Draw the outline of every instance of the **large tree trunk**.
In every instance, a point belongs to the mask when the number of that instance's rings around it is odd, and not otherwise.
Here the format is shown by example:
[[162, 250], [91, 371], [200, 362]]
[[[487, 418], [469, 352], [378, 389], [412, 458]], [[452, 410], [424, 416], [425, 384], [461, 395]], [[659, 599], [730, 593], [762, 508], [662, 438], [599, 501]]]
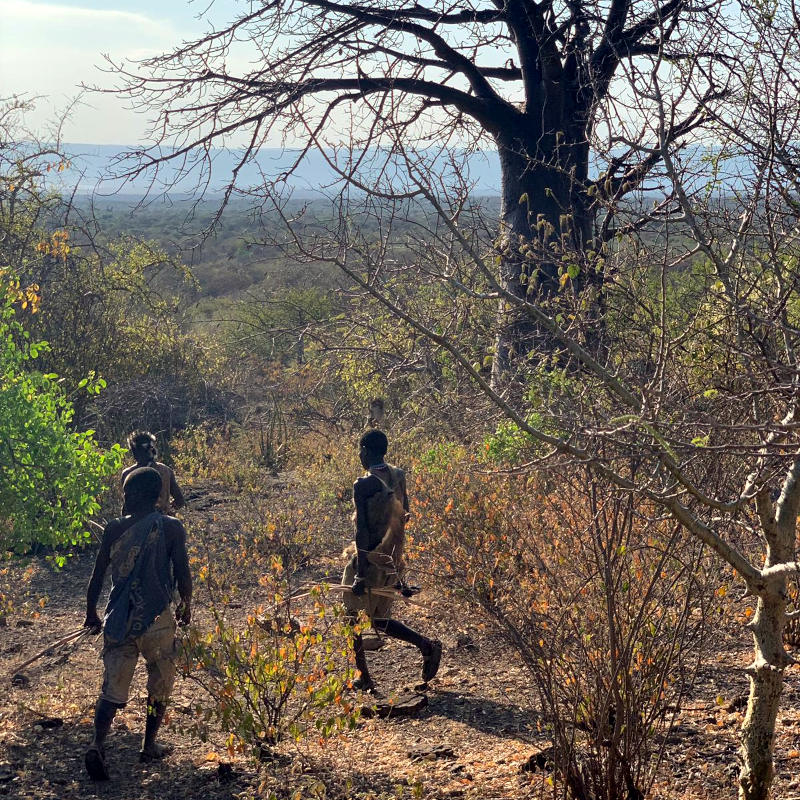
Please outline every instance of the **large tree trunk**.
[[[529, 147], [518, 138], [498, 139], [502, 184], [499, 233], [496, 245], [499, 253], [502, 286], [517, 298], [540, 302], [551, 300], [561, 291], [572, 293], [581, 292], [590, 277], [585, 269], [584, 252], [592, 236], [593, 218], [587, 207], [587, 199], [584, 193], [587, 168], [588, 147], [555, 145], [550, 153], [543, 153], [541, 142]], [[540, 346], [549, 351], [554, 344], [544, 332], [540, 331], [523, 309], [512, 301], [502, 299], [498, 312], [492, 382], [495, 387], [502, 386], [516, 362]], [[571, 276], [562, 283], [562, 274], [570, 264], [575, 264]]]
[[[739, 790], [740, 800], [767, 800], [774, 775], [773, 754], [776, 722], [783, 686], [784, 670], [790, 661], [783, 644], [787, 599], [786, 578], [782, 576], [768, 579], [759, 596], [756, 613], [749, 626], [754, 636], [754, 660], [748, 669], [750, 680], [750, 696], [741, 734]], [[760, 498], [762, 529], [767, 546], [765, 568], [794, 561], [797, 513], [800, 500], [800, 486], [796, 478], [800, 465], [797, 461], [786, 480], [774, 517], [763, 512], [763, 507], [770, 501]]]

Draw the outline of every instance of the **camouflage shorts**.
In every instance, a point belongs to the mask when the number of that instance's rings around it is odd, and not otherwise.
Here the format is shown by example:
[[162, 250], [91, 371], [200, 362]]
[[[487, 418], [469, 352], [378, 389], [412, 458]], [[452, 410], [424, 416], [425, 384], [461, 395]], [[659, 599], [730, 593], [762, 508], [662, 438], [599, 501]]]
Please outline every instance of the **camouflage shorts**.
[[140, 653], [144, 657], [148, 674], [147, 685], [148, 696], [165, 703], [169, 698], [174, 682], [176, 671], [176, 622], [171, 605], [156, 619], [141, 636], [127, 639], [120, 643], [112, 642], [106, 639], [101, 656], [104, 664], [104, 675], [100, 698], [121, 707], [127, 703], [130, 686]]

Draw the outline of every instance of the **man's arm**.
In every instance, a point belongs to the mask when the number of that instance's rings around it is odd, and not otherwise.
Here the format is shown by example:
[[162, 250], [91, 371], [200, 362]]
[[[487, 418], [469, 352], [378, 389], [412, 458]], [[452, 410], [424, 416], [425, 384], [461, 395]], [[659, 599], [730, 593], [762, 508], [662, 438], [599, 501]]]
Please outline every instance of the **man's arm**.
[[191, 619], [192, 581], [189, 565], [188, 555], [186, 547], [186, 530], [180, 522], [174, 522], [173, 533], [174, 539], [170, 557], [172, 561], [173, 571], [181, 601], [176, 611], [176, 617], [181, 624], [188, 624]]
[[120, 481], [120, 485], [123, 489], [123, 499], [122, 516], [126, 516], [128, 513], [127, 506], [127, 502], [124, 495], [124, 484], [127, 477], [131, 472], [135, 469], [136, 465], [132, 466], [124, 469], [121, 474]]
[[102, 622], [97, 613], [96, 607], [103, 584], [105, 574], [110, 563], [110, 534], [113, 530], [113, 521], [104, 530], [100, 548], [97, 554], [93, 572], [87, 588], [86, 610], [86, 618], [83, 626], [90, 628], [98, 633], [102, 626]]
[[405, 520], [408, 521], [410, 514], [410, 508], [407, 490], [406, 476], [404, 471], [400, 469], [400, 478], [399, 482], [402, 495], [402, 503], [405, 514]]
[[176, 511], [185, 505], [185, 500], [181, 489], [177, 482], [174, 472], [171, 468], [170, 471], [170, 493], [173, 499], [173, 507]]

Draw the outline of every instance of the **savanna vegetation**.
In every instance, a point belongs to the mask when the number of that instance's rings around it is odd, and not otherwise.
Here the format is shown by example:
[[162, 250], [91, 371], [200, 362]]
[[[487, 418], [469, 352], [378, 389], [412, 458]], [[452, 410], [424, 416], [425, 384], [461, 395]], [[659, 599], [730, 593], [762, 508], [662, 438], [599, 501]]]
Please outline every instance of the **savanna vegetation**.
[[[798, 14], [792, 3], [753, 7], [715, 3], [476, 3], [467, 8], [300, 1], [260, 6], [225, 28], [158, 58], [117, 68], [127, 98], [159, 115], [161, 140], [121, 161], [130, 176], [190, 156], [201, 160], [234, 129], [250, 137], [243, 164], [278, 126], [325, 154], [342, 179], [338, 191], [306, 203], [287, 197], [282, 175], [255, 188], [230, 183], [227, 195], [191, 205], [127, 207], [123, 201], [80, 202], [47, 193], [47, 170], [70, 169], [56, 146], [31, 144], [16, 102], [5, 107], [0, 196], [3, 367], [0, 538], [8, 555], [3, 601], [8, 613], [24, 610], [36, 589], [19, 583], [19, 555], [44, 545], [57, 562], [88, 537], [87, 526], [117, 513], [118, 443], [131, 428], [152, 428], [190, 497], [191, 560], [203, 606], [182, 642], [186, 692], [172, 727], [189, 741], [208, 742], [252, 777], [245, 791], [259, 797], [550, 797], [589, 800], [732, 796], [756, 800], [798, 788], [775, 765], [800, 756], [793, 746], [776, 752], [790, 672], [798, 572], [798, 224]], [[367, 721], [375, 705], [352, 691], [352, 627], [337, 604], [341, 549], [349, 540], [350, 484], [359, 470], [353, 445], [380, 397], [394, 458], [410, 470], [413, 497], [408, 553], [453, 661], [473, 664], [486, 688], [515, 677], [516, 735], [533, 754], [503, 789], [436, 771], [393, 786], [390, 767], [375, 754], [386, 731]], [[740, 726], [738, 756], [726, 750], [725, 784], [713, 788], [698, 768], [674, 783], [689, 718], [716, 662], [722, 662], [705, 723]], [[473, 196], [461, 156], [490, 142], [502, 153], [501, 200]], [[362, 768], [333, 779], [334, 753], [352, 753], [369, 730], [375, 736]], [[258, 48], [262, 60], [247, 75], [230, 74], [228, 57], [243, 40]], [[339, 148], [339, 106], [351, 108], [351, 138]], [[444, 683], [430, 704], [451, 713], [456, 705]], [[746, 675], [750, 693], [736, 705], [728, 687]]]

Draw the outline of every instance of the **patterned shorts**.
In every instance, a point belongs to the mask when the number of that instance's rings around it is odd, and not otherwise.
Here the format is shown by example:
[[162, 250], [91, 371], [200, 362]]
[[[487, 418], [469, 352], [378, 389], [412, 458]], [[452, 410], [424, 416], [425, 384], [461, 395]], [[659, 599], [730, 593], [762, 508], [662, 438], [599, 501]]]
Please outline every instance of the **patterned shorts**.
[[160, 702], [167, 702], [174, 683], [176, 671], [176, 623], [171, 605], [156, 619], [141, 636], [129, 638], [119, 643], [105, 639], [104, 646], [101, 656], [104, 664], [104, 675], [100, 698], [121, 707], [127, 703], [130, 686], [139, 655], [144, 657], [148, 674], [147, 685], [148, 696]]

